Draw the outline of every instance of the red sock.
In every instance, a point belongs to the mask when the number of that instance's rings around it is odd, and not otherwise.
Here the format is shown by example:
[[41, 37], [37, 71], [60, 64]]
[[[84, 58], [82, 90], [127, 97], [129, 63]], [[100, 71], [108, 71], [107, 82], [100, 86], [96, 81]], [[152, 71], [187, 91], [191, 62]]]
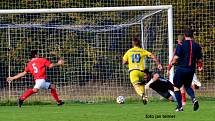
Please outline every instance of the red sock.
[[182, 97], [182, 102], [186, 102], [186, 93], [182, 92], [184, 93], [181, 93]]
[[34, 93], [33, 89], [30, 89], [28, 90], [22, 95], [20, 99], [24, 101], [25, 100], [30, 96], [33, 94], [34, 94]]
[[60, 101], [58, 97], [58, 95], [56, 89], [51, 89], [51, 94], [55, 101], [59, 103]]

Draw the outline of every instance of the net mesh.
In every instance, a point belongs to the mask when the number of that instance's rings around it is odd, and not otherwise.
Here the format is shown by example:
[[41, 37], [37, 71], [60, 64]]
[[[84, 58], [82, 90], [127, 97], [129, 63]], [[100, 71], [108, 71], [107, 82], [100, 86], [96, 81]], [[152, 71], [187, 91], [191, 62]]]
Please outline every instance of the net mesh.
[[[47, 58], [53, 62], [57, 62], [58, 58], [64, 58], [66, 64], [62, 67], [58, 67], [51, 69], [47, 69], [47, 79], [52, 83], [56, 84], [59, 91], [59, 95], [64, 99], [86, 101], [105, 101], [115, 99], [118, 95], [122, 95], [133, 98], [137, 98], [130, 84], [127, 67], [122, 65], [122, 57], [131, 46], [131, 42], [132, 38], [141, 35], [141, 20], [145, 25], [143, 33], [147, 33], [143, 41], [147, 42], [158, 43], [153, 46], [145, 46], [146, 48], [160, 56], [164, 56], [163, 58], [159, 57], [165, 65], [168, 63], [167, 54], [164, 48], [163, 53], [161, 53], [154, 48], [161, 48], [164, 42], [167, 43], [167, 33], [165, 23], [167, 20], [166, 12], [158, 11], [119, 11], [117, 12], [102, 12], [70, 13], [42, 14], [18, 14], [2, 15], [1, 18], [2, 23], [1, 25], [2, 35], [1, 39], [6, 43], [7, 50], [3, 55], [7, 61], [4, 61], [5, 67], [5, 73], [10, 73], [11, 76], [23, 71], [26, 64], [29, 60], [30, 51], [34, 49], [39, 50], [39, 56]], [[18, 98], [23, 92], [35, 84], [32, 82], [33, 78], [29, 75], [11, 83], [11, 87], [6, 87], [8, 90], [7, 94], [11, 100]], [[31, 99], [38, 100], [43, 97], [43, 100], [50, 100], [47, 90], [46, 93], [39, 93]], [[153, 67], [152, 63], [150, 60], [149, 63], [150, 67]], [[165, 35], [161, 35], [164, 31]]]

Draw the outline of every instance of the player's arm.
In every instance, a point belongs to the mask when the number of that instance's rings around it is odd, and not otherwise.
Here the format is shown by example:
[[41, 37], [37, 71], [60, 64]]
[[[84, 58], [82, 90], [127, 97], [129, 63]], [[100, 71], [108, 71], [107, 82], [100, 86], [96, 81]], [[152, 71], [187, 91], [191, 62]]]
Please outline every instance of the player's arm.
[[156, 73], [153, 75], [153, 77], [145, 86], [146, 89], [149, 89], [149, 86], [154, 82], [158, 80], [160, 76], [158, 75], [160, 74]]
[[160, 62], [158, 60], [156, 56], [152, 54], [151, 57], [152, 58], [155, 63], [156, 61], [157, 66], [158, 64], [158, 69], [161, 70], [162, 70], [162, 66]]
[[174, 49], [174, 53], [169, 65], [168, 64], [167, 71], [167, 75], [168, 75], [173, 65], [173, 59], [176, 52], [176, 49]]
[[174, 56], [173, 57], [172, 61], [172, 65], [174, 65], [182, 54], [182, 46], [179, 46], [177, 45]]
[[124, 65], [128, 64], [128, 61], [124, 60], [123, 59], [123, 63]]
[[175, 55], [174, 56], [172, 61], [172, 65], [174, 65], [176, 63], [179, 58], [179, 56]]
[[203, 62], [202, 55], [203, 57], [202, 53], [202, 49], [199, 45], [197, 55], [197, 61], [198, 71], [202, 71], [203, 69]]
[[152, 58], [155, 63], [156, 61], [157, 66], [158, 64], [158, 69], [161, 70], [162, 70], [162, 66], [156, 56], [150, 52], [149, 52], [145, 50], [144, 52], [148, 58], [149, 57]]
[[122, 63], [126, 65], [127, 63], [128, 65], [128, 53], [127, 51], [123, 57], [123, 62]]
[[9, 82], [20, 78], [26, 75], [28, 73], [25, 71], [23, 72], [22, 72], [18, 74], [17, 75], [12, 77], [8, 77], [7, 80]]
[[46, 62], [51, 64], [46, 64], [47, 67], [52, 68], [54, 67], [63, 65], [64, 61], [65, 60], [61, 59], [60, 60], [59, 59], [57, 63], [52, 63], [48, 62]]
[[[175, 55], [174, 55], [170, 63], [167, 68], [167, 75], [171, 74], [170, 73], [170, 71], [172, 67], [176, 62], [178, 58], [178, 55], [176, 58]], [[174, 58], [175, 58], [175, 59], [174, 60]]]
[[155, 80], [152, 79], [145, 85], [145, 89], [149, 89], [149, 87]]

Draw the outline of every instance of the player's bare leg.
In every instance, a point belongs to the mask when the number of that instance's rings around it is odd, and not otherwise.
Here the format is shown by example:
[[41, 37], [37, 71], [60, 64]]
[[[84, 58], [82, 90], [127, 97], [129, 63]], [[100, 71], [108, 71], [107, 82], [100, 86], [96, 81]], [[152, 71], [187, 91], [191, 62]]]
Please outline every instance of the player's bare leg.
[[17, 103], [20, 108], [22, 106], [24, 101], [30, 96], [33, 94], [38, 92], [40, 90], [36, 88], [32, 88], [34, 89], [30, 89], [28, 90], [19, 98]]
[[64, 102], [60, 100], [57, 93], [56, 88], [54, 84], [51, 84], [49, 88], [51, 90], [51, 94], [55, 101], [56, 101], [58, 106], [60, 106], [64, 104]]

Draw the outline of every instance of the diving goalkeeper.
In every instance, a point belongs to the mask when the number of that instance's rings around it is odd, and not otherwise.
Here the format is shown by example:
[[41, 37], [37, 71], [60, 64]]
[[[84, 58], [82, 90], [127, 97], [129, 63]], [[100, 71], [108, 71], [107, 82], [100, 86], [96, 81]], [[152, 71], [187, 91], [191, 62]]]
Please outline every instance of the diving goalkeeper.
[[176, 99], [174, 93], [174, 87], [172, 83], [167, 79], [161, 76], [160, 75], [160, 74], [156, 72], [154, 73], [151, 72], [147, 69], [144, 70], [145, 76], [145, 84], [146, 82], [145, 88], [146, 90], [150, 88], [157, 92], [158, 94], [167, 99], [171, 101], [176, 101]]
[[161, 70], [162, 68], [162, 66], [157, 59], [153, 54], [141, 48], [141, 43], [139, 39], [138, 38], [134, 38], [132, 41], [132, 44], [133, 48], [129, 49], [125, 54], [123, 57], [123, 64], [128, 64], [130, 79], [131, 82], [137, 94], [141, 96], [144, 104], [146, 104], [148, 99], [147, 100], [147, 96], [145, 96], [144, 87], [144, 83], [141, 82], [144, 80], [144, 72], [143, 72], [145, 68], [144, 65], [144, 59], [145, 57], [149, 57], [153, 59], [157, 64], [158, 65], [158, 69]]

